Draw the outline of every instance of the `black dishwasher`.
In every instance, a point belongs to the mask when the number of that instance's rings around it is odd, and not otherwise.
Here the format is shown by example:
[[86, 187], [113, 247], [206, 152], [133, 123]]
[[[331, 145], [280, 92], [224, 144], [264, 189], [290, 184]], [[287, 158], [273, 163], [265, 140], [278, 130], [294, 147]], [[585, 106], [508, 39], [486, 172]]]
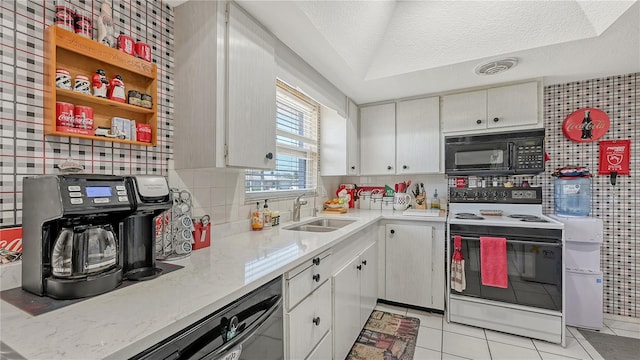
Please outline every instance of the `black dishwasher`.
[[148, 349], [136, 355], [130, 359], [160, 360], [189, 359], [232, 360], [251, 360], [255, 359], [274, 360], [284, 359], [283, 336], [282, 279], [279, 277], [266, 284], [210, 315], [200, 320]]

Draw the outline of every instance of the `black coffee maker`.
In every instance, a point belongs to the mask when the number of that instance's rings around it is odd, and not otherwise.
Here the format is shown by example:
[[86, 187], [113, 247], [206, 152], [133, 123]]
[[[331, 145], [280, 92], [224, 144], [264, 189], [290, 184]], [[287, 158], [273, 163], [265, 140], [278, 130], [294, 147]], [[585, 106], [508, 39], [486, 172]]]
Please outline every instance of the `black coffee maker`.
[[147, 280], [152, 279], [159, 275], [161, 270], [155, 267], [156, 234], [156, 217], [172, 207], [172, 201], [168, 185], [166, 180], [163, 176], [143, 175], [127, 177], [126, 182], [127, 189], [132, 198], [134, 212], [124, 219], [122, 229], [121, 237], [123, 244], [122, 252], [123, 276], [130, 280]]
[[79, 175], [56, 175], [29, 177], [23, 179], [23, 242], [22, 265], [22, 289], [38, 295], [61, 299], [70, 299], [92, 296], [109, 291], [117, 287], [122, 281], [122, 265], [120, 259], [120, 244], [117, 237], [121, 231], [122, 221], [133, 212], [133, 204], [130, 200], [125, 177], [110, 175], [77, 174]]

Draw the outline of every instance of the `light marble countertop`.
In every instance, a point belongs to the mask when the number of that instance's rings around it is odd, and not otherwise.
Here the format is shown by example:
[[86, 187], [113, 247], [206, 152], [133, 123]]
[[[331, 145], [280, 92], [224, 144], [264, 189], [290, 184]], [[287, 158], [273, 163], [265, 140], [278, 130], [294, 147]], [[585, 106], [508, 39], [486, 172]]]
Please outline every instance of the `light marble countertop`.
[[27, 359], [123, 359], [134, 355], [173, 334], [325, 250], [348, 238], [365, 227], [373, 225], [380, 219], [438, 222], [445, 222], [445, 216], [433, 217], [404, 216], [395, 211], [361, 211], [352, 209], [349, 213], [341, 215], [324, 215], [320, 216], [357, 219], [354, 223], [332, 232], [318, 233], [283, 230], [289, 223], [258, 232], [248, 231], [225, 237], [216, 237], [214, 230], [211, 247], [194, 251], [189, 258], [172, 262], [185, 267], [154, 279], [122, 288], [37, 316], [32, 316], [4, 301], [0, 301], [0, 341]]

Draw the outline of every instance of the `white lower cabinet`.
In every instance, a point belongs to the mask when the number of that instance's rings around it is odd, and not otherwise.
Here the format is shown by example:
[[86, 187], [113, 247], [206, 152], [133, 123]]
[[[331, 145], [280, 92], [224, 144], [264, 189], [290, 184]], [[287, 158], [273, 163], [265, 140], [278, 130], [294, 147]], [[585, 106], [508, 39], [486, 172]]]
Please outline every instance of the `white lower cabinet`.
[[378, 257], [377, 250], [377, 243], [371, 243], [343, 266], [336, 271], [332, 278], [333, 286], [333, 338], [334, 346], [333, 359], [344, 359], [347, 355], [376, 304], [377, 300], [377, 261]]
[[444, 310], [445, 287], [444, 250], [444, 225], [440, 223], [426, 223], [414, 224], [390, 223], [385, 225], [385, 286], [383, 299], [405, 304], [440, 310]]
[[309, 355], [306, 360], [327, 360], [332, 359], [332, 333], [329, 331], [324, 337], [313, 351]]
[[327, 350], [323, 347], [329, 347], [329, 354], [332, 345], [330, 333], [332, 317], [331, 300], [331, 283], [329, 279], [332, 270], [330, 252], [326, 252], [311, 259], [285, 274], [286, 316], [285, 328], [286, 332], [287, 345], [286, 359], [299, 360], [311, 358], [313, 354], [324, 354]]
[[331, 286], [329, 282], [326, 282], [288, 314], [289, 318], [289, 341], [290, 359], [305, 359], [307, 356], [327, 333], [331, 327]]

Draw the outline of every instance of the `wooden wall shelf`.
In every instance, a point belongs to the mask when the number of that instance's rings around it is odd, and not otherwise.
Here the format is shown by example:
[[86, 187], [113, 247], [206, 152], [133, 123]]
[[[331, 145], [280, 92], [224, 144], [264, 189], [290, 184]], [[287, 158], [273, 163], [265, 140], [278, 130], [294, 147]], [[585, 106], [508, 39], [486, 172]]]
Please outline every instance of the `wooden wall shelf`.
[[[156, 65], [63, 29], [52, 25], [45, 28], [45, 64], [44, 75], [45, 103], [44, 113], [45, 135], [65, 136], [112, 142], [127, 143], [145, 146], [156, 146], [158, 137], [157, 118], [157, 69]], [[94, 108], [94, 129], [100, 126], [111, 128], [111, 117], [121, 117], [150, 125], [152, 130], [151, 143], [94, 136], [58, 131], [56, 127], [56, 103], [60, 101]], [[124, 83], [126, 92], [134, 90], [151, 95], [153, 102], [152, 108], [146, 108], [79, 93], [74, 91], [56, 88], [55, 76], [57, 68], [63, 68], [69, 71], [72, 79], [78, 74], [87, 75], [90, 79], [97, 69], [103, 69], [109, 80], [116, 75], [121, 75]]]

